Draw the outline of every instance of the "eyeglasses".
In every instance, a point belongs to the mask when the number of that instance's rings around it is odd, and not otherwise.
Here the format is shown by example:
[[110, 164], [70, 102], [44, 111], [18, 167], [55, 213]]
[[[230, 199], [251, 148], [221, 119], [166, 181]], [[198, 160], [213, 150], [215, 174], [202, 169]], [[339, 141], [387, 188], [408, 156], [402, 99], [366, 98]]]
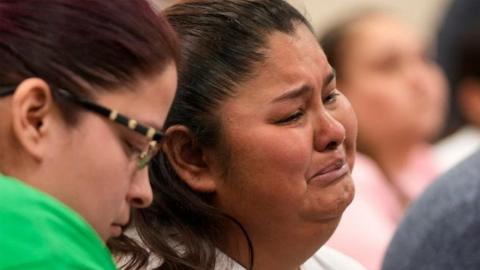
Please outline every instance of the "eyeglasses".
[[[153, 128], [141, 124], [137, 121], [119, 113], [115, 110], [110, 109], [85, 99], [77, 97], [66, 90], [59, 88], [55, 88], [55, 91], [64, 98], [78, 105], [87, 110], [95, 113], [107, 118], [112, 121], [138, 133], [147, 137], [150, 141], [146, 150], [139, 154], [137, 164], [138, 169], [142, 169], [146, 167], [152, 159], [159, 152], [164, 135], [163, 133]], [[0, 97], [8, 96], [14, 93], [16, 89], [16, 86], [0, 86]]]

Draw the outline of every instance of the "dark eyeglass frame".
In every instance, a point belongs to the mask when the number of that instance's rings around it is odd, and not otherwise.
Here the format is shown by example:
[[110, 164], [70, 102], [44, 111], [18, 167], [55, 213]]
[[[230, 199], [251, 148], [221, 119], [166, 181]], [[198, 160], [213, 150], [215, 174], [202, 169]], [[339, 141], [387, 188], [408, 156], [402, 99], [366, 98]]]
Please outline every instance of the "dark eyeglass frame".
[[[117, 112], [117, 111], [98, 104], [83, 98], [76, 97], [68, 91], [61, 88], [54, 88], [54, 90], [63, 97], [87, 110], [95, 113], [140, 134], [147, 137], [150, 141], [148, 145], [148, 148], [139, 155], [137, 165], [138, 169], [142, 169], [146, 167], [154, 156], [158, 153], [164, 137], [164, 133], [146, 125], [141, 124], [137, 121], [122, 114]], [[15, 86], [0, 86], [0, 97], [8, 96], [14, 93], [17, 87]]]

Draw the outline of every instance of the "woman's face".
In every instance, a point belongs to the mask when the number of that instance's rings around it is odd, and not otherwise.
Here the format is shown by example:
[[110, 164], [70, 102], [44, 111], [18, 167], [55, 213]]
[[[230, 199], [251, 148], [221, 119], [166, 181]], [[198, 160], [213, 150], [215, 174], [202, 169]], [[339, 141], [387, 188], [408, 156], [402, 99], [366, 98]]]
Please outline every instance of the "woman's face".
[[239, 220], [246, 228], [257, 249], [281, 239], [282, 244], [298, 244], [301, 249], [315, 249], [325, 242], [333, 232], [344, 210], [351, 201], [354, 194], [351, 172], [354, 163], [355, 145], [357, 129], [356, 118], [348, 100], [336, 88], [335, 76], [315, 38], [304, 25], [298, 25], [293, 36], [274, 31], [268, 39], [267, 59], [257, 67], [257, 72], [253, 79], [241, 84], [236, 90], [238, 94], [226, 101], [220, 110], [222, 126], [222, 133], [228, 158], [220, 161], [218, 177], [214, 203], [223, 211]]
[[342, 60], [340, 64], [338, 85], [350, 100], [357, 114], [359, 122], [359, 143], [366, 144], [371, 148], [384, 142], [407, 140], [411, 143], [416, 143], [430, 139], [438, 133], [443, 124], [446, 102], [446, 85], [445, 80], [437, 65], [429, 59], [425, 46], [419, 38], [409, 27], [388, 17], [380, 15], [372, 15], [352, 25], [347, 31], [346, 38], [341, 44]]
[[[57, 179], [57, 186], [43, 189], [55, 196], [78, 212], [88, 221], [104, 240], [121, 233], [121, 227], [129, 221], [131, 207], [147, 207], [152, 202], [152, 193], [146, 168], [139, 170], [137, 164], [139, 152], [146, 149], [149, 141], [146, 137], [127, 128], [91, 112], [79, 109], [81, 114], [80, 121], [73, 128], [69, 126], [64, 128], [64, 133], [59, 135], [52, 147], [51, 158], [55, 164], [49, 175], [49, 179]], [[173, 64], [169, 64], [162, 73], [150, 78], [145, 78], [136, 83], [133, 90], [129, 88], [113, 92], [103, 92], [97, 95], [95, 102], [119, 112], [142, 123], [158, 129], [162, 128], [176, 91], [176, 69]]]

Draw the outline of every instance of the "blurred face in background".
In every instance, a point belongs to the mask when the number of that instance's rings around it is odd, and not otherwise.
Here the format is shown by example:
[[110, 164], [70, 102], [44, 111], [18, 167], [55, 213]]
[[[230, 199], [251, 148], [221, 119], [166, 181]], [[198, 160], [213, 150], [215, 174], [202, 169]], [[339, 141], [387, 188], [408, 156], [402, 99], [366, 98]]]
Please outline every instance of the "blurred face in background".
[[424, 44], [416, 34], [407, 26], [385, 15], [369, 15], [348, 27], [344, 40], [341, 43], [342, 61], [339, 65], [338, 87], [345, 93], [350, 100], [357, 114], [359, 123], [359, 146], [370, 147], [383, 141], [388, 141], [392, 142], [402, 140], [408, 143], [413, 144], [434, 138], [441, 129], [446, 108], [446, 83], [443, 75], [436, 64], [430, 60]]

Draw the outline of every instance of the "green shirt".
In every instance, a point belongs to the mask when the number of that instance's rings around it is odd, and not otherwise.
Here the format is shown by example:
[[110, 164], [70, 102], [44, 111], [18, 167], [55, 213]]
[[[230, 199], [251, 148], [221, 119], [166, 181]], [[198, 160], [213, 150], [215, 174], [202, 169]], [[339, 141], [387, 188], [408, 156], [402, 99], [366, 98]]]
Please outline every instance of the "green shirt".
[[115, 269], [112, 257], [107, 248], [93, 229], [81, 216], [54, 198], [33, 188], [18, 180], [4, 176], [0, 174], [0, 270], [9, 269], [59, 270], [72, 269], [96, 270]]

